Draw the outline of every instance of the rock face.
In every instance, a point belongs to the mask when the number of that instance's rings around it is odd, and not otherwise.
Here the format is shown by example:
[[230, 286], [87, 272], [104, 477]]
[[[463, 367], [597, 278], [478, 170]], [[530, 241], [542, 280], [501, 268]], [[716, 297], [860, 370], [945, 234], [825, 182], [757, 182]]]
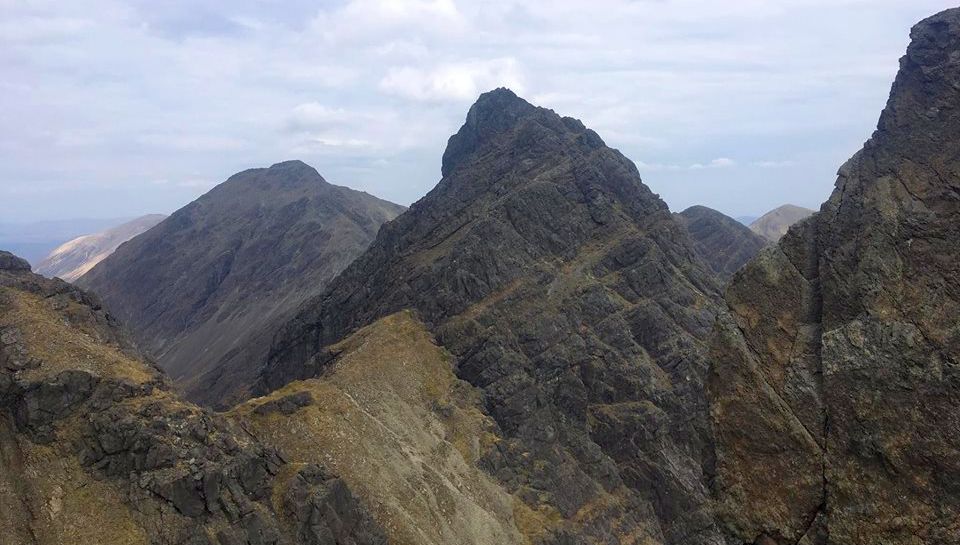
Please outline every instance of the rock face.
[[316, 293], [366, 248], [382, 224], [396, 216], [404, 208], [363, 193], [327, 183], [314, 169], [297, 160], [241, 172], [122, 247], [78, 280], [78, 284], [97, 293], [132, 332], [136, 340], [185, 391], [190, 399], [217, 406], [228, 405], [254, 382], [269, 345], [274, 325], [281, 322], [305, 299]]
[[338, 354], [321, 378], [293, 382], [266, 397], [250, 401], [234, 409], [230, 415], [244, 420], [244, 428], [266, 443], [281, 448], [289, 463], [324, 464], [341, 476], [372, 508], [375, 519], [386, 529], [391, 545], [444, 545], [451, 544], [500, 545], [534, 543], [544, 529], [545, 521], [477, 465], [480, 454], [500, 440], [494, 422], [483, 414], [480, 391], [454, 376], [451, 355], [442, 348], [408, 310], [383, 318], [355, 333], [331, 349]]
[[717, 310], [718, 286], [667, 206], [642, 183], [635, 166], [578, 121], [531, 105], [502, 88], [481, 96], [443, 155], [442, 179], [434, 190], [381, 230], [374, 244], [278, 334], [260, 384], [262, 393], [325, 372], [335, 357], [334, 346], [354, 330], [402, 309], [414, 309], [453, 358], [456, 376], [481, 391], [484, 412], [492, 418], [499, 441], [482, 447], [476, 462], [543, 521], [543, 543], [721, 543], [708, 509], [712, 451], [702, 380], [707, 366], [704, 347]]
[[790, 226], [807, 217], [815, 212], [809, 209], [789, 204], [785, 204], [768, 212], [751, 223], [749, 227], [753, 232], [774, 243], [778, 242], [786, 233]]
[[51, 278], [58, 277], [69, 282], [74, 281], [114, 252], [120, 245], [153, 227], [167, 217], [159, 214], [141, 216], [131, 221], [95, 234], [85, 235], [66, 242], [55, 249], [36, 266], [37, 273]]
[[158, 371], [144, 363], [111, 316], [105, 313], [96, 299], [65, 282], [32, 274], [7, 253], [0, 252], [0, 505], [0, 545], [80, 545], [89, 543], [179, 545], [287, 544], [386, 544], [385, 535], [344, 481], [319, 464], [288, 464], [276, 449], [256, 442], [235, 422], [179, 400]]
[[951, 9], [918, 23], [874, 135], [840, 170], [835, 192], [816, 215], [792, 227], [786, 237], [736, 274], [725, 296], [733, 316], [719, 321], [712, 349], [714, 364], [708, 386], [717, 445], [717, 485], [721, 517], [739, 542], [775, 544], [960, 544], [960, 537], [960, 353], [960, 162], [960, 9]]
[[755, 256], [767, 244], [766, 240], [738, 221], [710, 208], [703, 206], [694, 206], [674, 215], [687, 229], [696, 250], [722, 282], [726, 282], [738, 269]]

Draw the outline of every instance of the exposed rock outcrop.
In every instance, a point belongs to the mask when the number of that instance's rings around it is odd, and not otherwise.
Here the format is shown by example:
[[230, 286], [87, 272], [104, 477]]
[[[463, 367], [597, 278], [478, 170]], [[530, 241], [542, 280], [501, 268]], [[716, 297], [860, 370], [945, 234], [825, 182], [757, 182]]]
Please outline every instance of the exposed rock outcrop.
[[756, 255], [767, 244], [766, 240], [738, 221], [706, 206], [692, 206], [674, 216], [687, 228], [695, 249], [718, 277], [724, 283], [741, 267]]
[[480, 455], [500, 440], [491, 419], [483, 414], [480, 391], [453, 376], [452, 357], [440, 346], [408, 310], [379, 320], [331, 348], [338, 355], [322, 377], [292, 383], [266, 397], [250, 401], [231, 411], [233, 416], [245, 420], [245, 428], [266, 443], [281, 448], [291, 463], [323, 464], [335, 471], [369, 504], [393, 545], [444, 545], [451, 544], [500, 545], [534, 543], [550, 526], [544, 515], [533, 511], [476, 465]]
[[779, 544], [960, 544], [960, 374], [960, 138], [960, 9], [951, 9], [918, 23], [874, 135], [840, 170], [835, 192], [816, 215], [792, 227], [786, 237], [736, 274], [725, 296], [733, 317], [719, 321], [712, 351], [714, 363], [708, 386], [718, 447], [717, 482], [722, 517], [739, 542]]
[[235, 175], [139, 237], [127, 243], [78, 280], [78, 284], [97, 293], [131, 331], [137, 341], [185, 391], [189, 399], [221, 408], [242, 397], [256, 378], [269, 346], [275, 324], [284, 322], [302, 301], [318, 293], [329, 281], [366, 248], [382, 224], [400, 213], [404, 208], [367, 194], [327, 183], [315, 169], [299, 161], [289, 161], [264, 169], [251, 169]]
[[344, 482], [318, 464], [288, 464], [280, 452], [255, 441], [234, 422], [178, 400], [159, 371], [147, 365], [95, 298], [60, 280], [34, 275], [10, 254], [0, 253], [0, 505], [0, 545], [170, 544], [213, 545], [254, 544], [386, 544], [383, 532]]
[[447, 351], [452, 352], [457, 376], [482, 391], [483, 409], [491, 417], [501, 440], [482, 449], [478, 463], [507, 490], [549, 521], [546, 543], [613, 543], [620, 542], [721, 543], [708, 507], [712, 451], [702, 379], [707, 364], [704, 344], [716, 315], [718, 286], [665, 204], [644, 186], [634, 165], [578, 121], [531, 105], [504, 88], [481, 95], [443, 154], [442, 179], [436, 188], [382, 230], [371, 247], [279, 333], [261, 382], [262, 392], [323, 373], [335, 358], [334, 346], [353, 331], [399, 310], [414, 308]]

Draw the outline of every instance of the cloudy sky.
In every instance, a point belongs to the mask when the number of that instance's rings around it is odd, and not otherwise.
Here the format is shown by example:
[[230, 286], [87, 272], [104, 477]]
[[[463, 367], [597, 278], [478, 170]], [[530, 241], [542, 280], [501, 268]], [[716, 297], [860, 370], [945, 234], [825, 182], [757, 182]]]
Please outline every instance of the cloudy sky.
[[637, 163], [646, 183], [676, 210], [699, 202], [733, 215], [756, 215], [787, 201], [815, 208], [830, 194], [837, 167], [870, 136], [914, 22], [952, 5], [935, 0], [593, 0], [589, 2], [557, 0], [355, 0], [336, 2], [293, 0], [88, 0], [71, 2], [0, 0], [0, 221], [24, 221], [70, 217], [119, 217], [174, 210], [240, 170], [298, 157], [316, 167], [331, 182], [354, 187], [403, 204], [416, 200], [438, 182], [442, 149], [479, 92], [506, 85], [534, 103], [580, 119]]

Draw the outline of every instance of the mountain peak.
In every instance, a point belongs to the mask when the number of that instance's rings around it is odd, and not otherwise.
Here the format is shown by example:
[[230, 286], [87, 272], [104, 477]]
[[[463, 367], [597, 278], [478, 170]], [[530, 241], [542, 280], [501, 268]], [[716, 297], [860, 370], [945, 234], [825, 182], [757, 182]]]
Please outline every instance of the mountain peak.
[[274, 164], [269, 167], [269, 170], [286, 171], [300, 171], [316, 173], [319, 175], [318, 171], [313, 167], [298, 159], [293, 159], [280, 162]]
[[[911, 31], [911, 41], [906, 53], [900, 60], [900, 70], [892, 87], [889, 99], [878, 124], [879, 132], [888, 134], [896, 139], [904, 135], [928, 134], [932, 138], [949, 138], [959, 114], [954, 109], [956, 89], [960, 87], [960, 8], [953, 8], [934, 15], [916, 24]], [[934, 151], [930, 147], [912, 146], [921, 152]]]
[[464, 124], [459, 131], [450, 138], [442, 159], [442, 175], [446, 176], [484, 141], [506, 131], [524, 117], [535, 113], [538, 109], [506, 88], [500, 88], [481, 94], [469, 110]]

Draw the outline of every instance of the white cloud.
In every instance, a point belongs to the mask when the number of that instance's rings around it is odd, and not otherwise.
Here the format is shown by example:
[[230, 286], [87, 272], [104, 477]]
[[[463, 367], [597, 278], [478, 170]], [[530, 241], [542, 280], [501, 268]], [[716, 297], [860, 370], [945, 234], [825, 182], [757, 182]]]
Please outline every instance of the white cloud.
[[332, 43], [353, 43], [379, 39], [389, 36], [417, 34], [424, 34], [432, 36], [451, 35], [467, 31], [467, 21], [453, 0], [352, 0], [340, 9], [328, 12], [323, 10], [310, 24], [311, 31]]
[[736, 167], [738, 163], [732, 159], [724, 157], [720, 157], [712, 160], [706, 163], [694, 163], [686, 165], [655, 163], [648, 163], [641, 161], [635, 162], [639, 170], [658, 171], [694, 170], [713, 169]]
[[[736, 198], [761, 210], [790, 199], [814, 205], [829, 193], [836, 168], [873, 129], [914, 22], [953, 3], [948, 0], [809, 0], [713, 2], [706, 0], [523, 0], [342, 0], [337, 2], [240, 0], [89, 0], [82, 2], [0, 0], [0, 91], [5, 109], [0, 119], [0, 187], [13, 183], [40, 188], [72, 183], [78, 201], [52, 207], [49, 199], [0, 199], [0, 214], [40, 215], [64, 208], [176, 209], [197, 192], [177, 189], [179, 180], [221, 180], [239, 170], [297, 157], [311, 162], [331, 181], [356, 185], [387, 198], [409, 204], [436, 183], [445, 140], [461, 125], [470, 102], [481, 92], [508, 85], [533, 102], [580, 119], [628, 157], [646, 159], [636, 165], [649, 174], [647, 182], [676, 208], [694, 199], [707, 205]], [[160, 195], [169, 201], [143, 203]]]
[[762, 168], [783, 168], [795, 166], [796, 162], [789, 160], [766, 160], [764, 161], [755, 161], [750, 163], [750, 166]]
[[524, 91], [523, 78], [518, 62], [511, 57], [486, 61], [471, 61], [445, 64], [427, 69], [408, 67], [391, 68], [379, 85], [383, 91], [407, 98], [425, 101], [437, 101], [450, 100], [461, 101], [474, 99], [481, 92], [498, 87], [508, 87], [519, 93]]

